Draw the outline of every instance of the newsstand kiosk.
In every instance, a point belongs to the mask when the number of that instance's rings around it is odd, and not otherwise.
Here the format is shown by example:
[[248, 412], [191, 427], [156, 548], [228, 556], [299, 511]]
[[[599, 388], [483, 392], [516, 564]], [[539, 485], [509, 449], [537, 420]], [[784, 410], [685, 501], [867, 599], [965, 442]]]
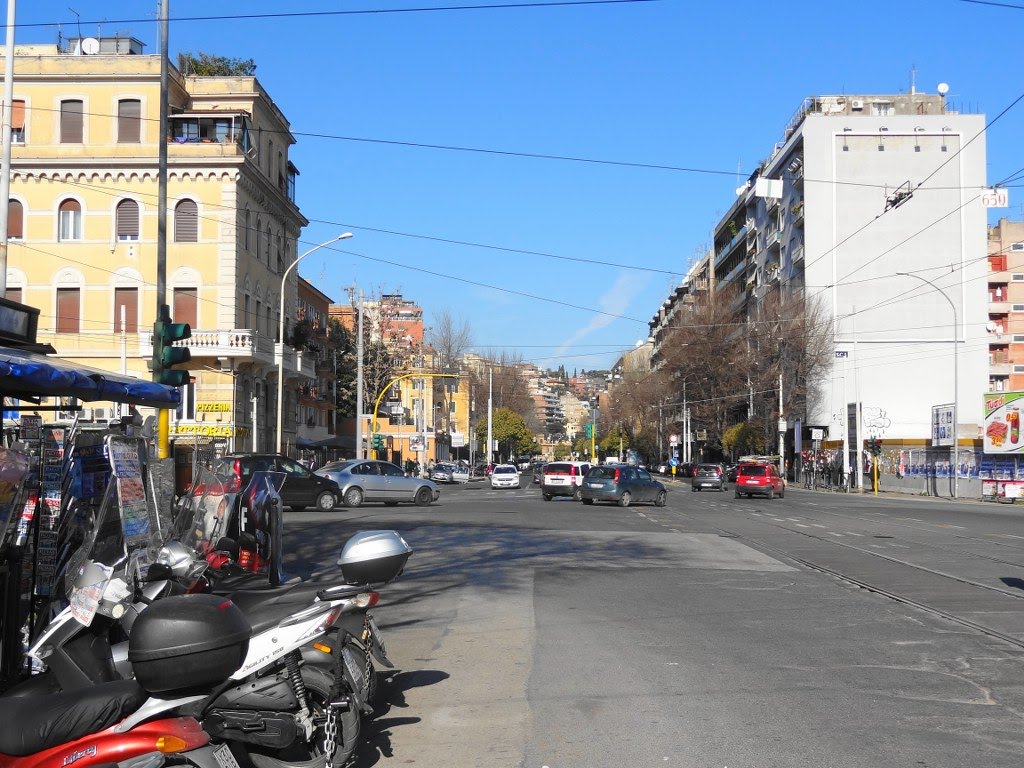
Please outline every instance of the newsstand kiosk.
[[84, 402], [102, 401], [157, 408], [175, 408], [180, 402], [179, 390], [159, 384], [60, 361], [52, 347], [35, 343], [39, 309], [0, 298], [0, 394], [3, 398], [3, 410], [18, 412], [17, 427], [10, 435], [5, 431], [4, 444], [0, 449], [0, 690], [6, 688], [22, 670], [24, 643], [38, 607], [49, 600], [51, 585], [62, 555], [60, 551], [102, 497], [110, 477], [109, 464], [103, 455], [103, 437], [118, 427], [91, 429], [49, 423], [43, 414], [74, 410], [67, 405], [44, 405], [42, 400], [68, 398]]

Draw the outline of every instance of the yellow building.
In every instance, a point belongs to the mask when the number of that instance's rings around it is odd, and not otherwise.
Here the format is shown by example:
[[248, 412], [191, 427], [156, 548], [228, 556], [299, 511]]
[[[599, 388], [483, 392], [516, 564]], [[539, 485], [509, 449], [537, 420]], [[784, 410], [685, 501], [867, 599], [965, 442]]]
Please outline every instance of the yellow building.
[[[296, 270], [283, 282], [284, 269], [296, 259], [299, 232], [308, 223], [295, 203], [296, 170], [287, 157], [293, 140], [288, 121], [254, 77], [195, 77], [170, 68], [168, 136], [159, 136], [160, 57], [142, 54], [142, 43], [131, 38], [71, 40], [62, 50], [54, 45], [15, 46], [7, 297], [40, 308], [38, 341], [52, 343], [62, 358], [147, 379], [157, 305], [158, 159], [160, 142], [167, 142], [166, 299], [174, 321], [190, 323], [193, 383], [184, 388], [182, 409], [172, 415], [171, 440], [229, 450], [272, 449], [275, 443], [281, 294], [283, 289], [286, 325], [296, 316]], [[284, 344], [284, 441], [294, 446], [298, 391], [314, 374], [313, 360]], [[82, 415], [108, 419], [108, 409], [93, 408]]]

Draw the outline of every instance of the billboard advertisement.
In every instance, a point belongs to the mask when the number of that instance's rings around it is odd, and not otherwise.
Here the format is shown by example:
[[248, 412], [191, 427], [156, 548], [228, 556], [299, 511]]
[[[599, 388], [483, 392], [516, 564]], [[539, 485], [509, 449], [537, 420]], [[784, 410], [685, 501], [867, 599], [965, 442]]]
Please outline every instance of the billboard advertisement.
[[954, 418], [954, 407], [951, 403], [932, 407], [932, 445], [938, 447], [950, 447], [954, 445], [955, 431], [953, 426]]
[[993, 392], [984, 394], [984, 452], [991, 454], [1009, 454], [1020, 453], [1024, 448], [1024, 436], [1021, 431], [1021, 415], [1024, 410], [1024, 392], [1007, 392], [997, 393]]

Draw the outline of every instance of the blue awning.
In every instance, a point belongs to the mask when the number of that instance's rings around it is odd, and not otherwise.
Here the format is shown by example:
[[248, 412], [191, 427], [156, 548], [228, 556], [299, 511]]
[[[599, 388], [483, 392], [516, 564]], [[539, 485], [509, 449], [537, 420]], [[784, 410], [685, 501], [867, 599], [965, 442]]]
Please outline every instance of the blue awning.
[[58, 358], [7, 347], [0, 347], [0, 394], [9, 397], [31, 398], [46, 397], [74, 397], [84, 401], [108, 401], [160, 408], [176, 408], [180, 402], [180, 393], [177, 389], [128, 376], [69, 363]]

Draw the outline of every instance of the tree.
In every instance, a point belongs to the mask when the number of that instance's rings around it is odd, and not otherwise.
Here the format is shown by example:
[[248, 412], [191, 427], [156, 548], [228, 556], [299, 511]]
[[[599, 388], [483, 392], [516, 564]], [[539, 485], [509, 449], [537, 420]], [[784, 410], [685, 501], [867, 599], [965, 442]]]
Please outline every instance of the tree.
[[[538, 453], [539, 449], [532, 432], [528, 429], [524, 420], [521, 416], [510, 409], [502, 407], [492, 412], [492, 437], [498, 444], [498, 453], [500, 457], [511, 458], [515, 456]], [[486, 445], [487, 433], [487, 420], [481, 420], [476, 427], [476, 437], [481, 444]]]
[[206, 76], [245, 76], [250, 77], [255, 75], [256, 65], [253, 59], [244, 59], [230, 58], [202, 52], [195, 54], [188, 52], [180, 52], [178, 56], [178, 69], [183, 75]]

